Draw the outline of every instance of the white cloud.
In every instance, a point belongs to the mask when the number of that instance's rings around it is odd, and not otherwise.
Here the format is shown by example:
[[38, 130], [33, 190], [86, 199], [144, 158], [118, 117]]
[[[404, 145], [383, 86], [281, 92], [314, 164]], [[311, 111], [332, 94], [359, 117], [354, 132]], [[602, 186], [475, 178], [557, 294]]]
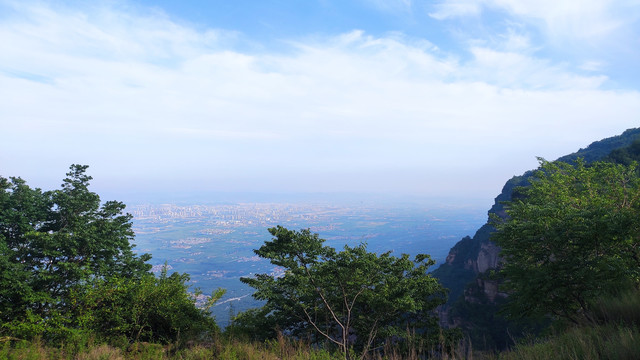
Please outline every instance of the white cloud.
[[[473, 60], [463, 61], [437, 50], [432, 44], [396, 36], [372, 37], [358, 30], [338, 36], [294, 41], [287, 53], [240, 51], [223, 32], [199, 31], [161, 16], [125, 13], [113, 8], [94, 10], [62, 9], [32, 5], [15, 7], [21, 17], [0, 20], [0, 43], [12, 45], [0, 57], [0, 105], [4, 139], [0, 147], [0, 164], [26, 178], [46, 173], [59, 174], [69, 163], [88, 162], [114, 183], [130, 177], [143, 183], [184, 182], [186, 186], [235, 189], [246, 184], [258, 190], [355, 190], [420, 192], [438, 194], [450, 188], [493, 197], [507, 177], [535, 166], [535, 155], [553, 158], [636, 125], [640, 106], [640, 94], [634, 91], [614, 92], [600, 89], [606, 77], [575, 74], [569, 67], [525, 53], [528, 39], [515, 31], [501, 50], [479, 46], [472, 48]], [[464, 173], [495, 175], [495, 183], [469, 180]]]
[[581, 64], [579, 68], [586, 71], [593, 72], [597, 72], [602, 71], [605, 66], [606, 65], [599, 61], [586, 61], [582, 64]]
[[486, 81], [501, 87], [514, 88], [523, 87], [533, 89], [597, 89], [607, 80], [606, 76], [586, 76], [574, 74], [565, 66], [552, 64], [547, 60], [536, 59], [516, 52], [501, 52], [486, 48], [475, 47], [470, 50], [475, 59], [464, 70], [468, 71], [467, 77]]
[[617, 2], [610, 0], [572, 1], [566, 0], [562, 1], [552, 0], [494, 0], [486, 2], [488, 6], [502, 8], [515, 15], [525, 18], [541, 19], [545, 24], [550, 34], [554, 36], [567, 36], [582, 39], [592, 39], [596, 37], [605, 36], [623, 25], [622, 19], [613, 17], [612, 12]]
[[478, 16], [484, 11], [496, 10], [506, 12], [518, 20], [534, 26], [546, 33], [548, 39], [555, 39], [588, 42], [599, 42], [640, 19], [640, 2], [635, 1], [595, 0], [582, 1], [564, 0], [444, 0], [435, 6], [436, 11], [429, 15], [440, 20], [459, 17]]
[[482, 1], [476, 0], [447, 0], [435, 6], [436, 11], [428, 14], [435, 19], [442, 20], [462, 16], [476, 16], [480, 14], [482, 9]]

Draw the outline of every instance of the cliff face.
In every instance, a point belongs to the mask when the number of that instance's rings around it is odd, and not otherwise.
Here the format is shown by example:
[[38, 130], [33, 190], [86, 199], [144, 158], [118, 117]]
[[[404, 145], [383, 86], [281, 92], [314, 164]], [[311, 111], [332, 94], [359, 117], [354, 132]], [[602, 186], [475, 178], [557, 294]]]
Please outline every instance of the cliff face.
[[492, 242], [482, 243], [481, 245], [478, 256], [472, 264], [475, 273], [483, 273], [490, 269], [494, 269], [498, 267], [499, 253], [501, 249]]
[[[485, 329], [482, 335], [487, 347], [502, 347], [508, 345], [510, 335], [506, 334], [504, 339], [501, 333], [507, 331], [508, 322], [496, 317], [497, 308], [506, 298], [507, 294], [500, 292], [498, 280], [491, 279], [490, 272], [500, 269], [500, 249], [491, 240], [491, 234], [495, 231], [488, 221], [475, 234], [472, 238], [467, 236], [458, 242], [450, 251], [445, 263], [431, 273], [449, 290], [449, 301], [439, 309], [441, 325], [449, 327], [460, 327], [465, 331], [473, 329]], [[580, 157], [589, 162], [605, 159], [615, 150], [632, 146], [635, 140], [640, 139], [640, 128], [627, 130], [621, 135], [594, 142], [586, 148], [558, 159], [558, 161], [570, 162]], [[488, 213], [502, 217], [506, 216], [502, 202], [512, 200], [513, 190], [517, 187], [528, 185], [528, 180], [533, 174], [532, 170], [520, 176], [516, 176], [507, 181]], [[473, 341], [473, 334], [467, 334]], [[503, 325], [505, 329], [495, 329]], [[487, 337], [495, 336], [493, 341]], [[492, 325], [478, 323], [487, 322]]]
[[499, 254], [500, 250], [493, 242], [489, 241], [480, 242], [476, 253], [475, 244], [467, 244], [475, 247], [472, 249], [464, 248], [465, 242], [469, 243], [475, 241], [467, 237], [459, 244], [464, 245], [457, 248], [452, 248], [449, 253], [445, 261], [446, 265], [451, 267], [460, 266], [465, 270], [472, 272], [475, 275], [486, 272], [487, 270], [497, 268], [500, 260]]

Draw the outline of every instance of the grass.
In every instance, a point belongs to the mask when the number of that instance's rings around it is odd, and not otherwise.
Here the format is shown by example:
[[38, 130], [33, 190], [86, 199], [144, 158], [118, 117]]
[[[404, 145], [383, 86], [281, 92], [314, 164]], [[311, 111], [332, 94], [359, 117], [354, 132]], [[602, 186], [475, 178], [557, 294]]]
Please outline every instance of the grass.
[[[495, 354], [491, 353], [473, 352], [471, 345], [464, 341], [456, 348], [444, 353], [422, 348], [417, 346], [402, 354], [393, 348], [384, 349], [383, 353], [371, 354], [365, 359], [370, 360], [387, 360], [452, 359], [505, 360], [517, 359], [528, 360], [557, 359], [577, 360], [614, 359], [640, 359], [640, 290], [633, 290], [612, 298], [602, 300], [594, 304], [589, 320], [581, 326], [568, 329], [561, 333], [543, 338], [530, 339], [519, 343], [510, 350]], [[344, 358], [341, 353], [315, 348], [304, 342], [290, 340], [281, 335], [276, 339], [264, 342], [255, 342], [229, 337], [220, 337], [213, 341], [206, 343], [194, 344], [181, 348], [175, 346], [144, 343], [124, 344], [118, 346], [96, 343], [92, 337], [78, 338], [75, 342], [56, 347], [48, 346], [38, 339], [29, 342], [9, 337], [0, 337], [0, 360], [186, 360], [222, 359], [227, 360], [335, 360]]]
[[623, 326], [636, 327], [640, 327], [640, 290], [636, 289], [629, 291], [621, 292], [618, 296], [600, 300], [594, 305], [594, 309], [592, 317], [593, 322], [601, 324], [615, 324]]
[[518, 345], [510, 351], [497, 354], [493, 359], [517, 359], [530, 360], [553, 359], [582, 359], [586, 360], [593, 359], [631, 360], [640, 358], [640, 333], [636, 327], [631, 328], [622, 326], [604, 325], [606, 326], [584, 327], [572, 329], [565, 333], [542, 340], [537, 340], [524, 344]]
[[282, 359], [299, 360], [327, 360], [342, 359], [341, 355], [320, 349], [315, 349], [302, 342], [293, 342], [282, 338], [262, 343], [221, 339], [215, 342], [207, 344], [198, 344], [179, 349], [174, 349], [170, 346], [162, 346], [158, 344], [140, 343], [134, 343], [125, 349], [105, 344], [88, 344], [87, 346], [70, 348], [48, 346], [37, 340], [30, 342], [24, 341], [8, 340], [0, 342], [0, 360], [123, 360], [195, 360], [214, 359], [237, 360], [278, 360]]
[[622, 292], [618, 296], [601, 299], [592, 306], [593, 310], [583, 325], [543, 339], [534, 339], [517, 345], [510, 351], [503, 352], [487, 358], [496, 359], [520, 359], [527, 360], [550, 359], [582, 359], [586, 360], [595, 359], [615, 359], [623, 360], [640, 359], [640, 290], [636, 289], [630, 291]]
[[[157, 344], [137, 343], [124, 349], [104, 344], [96, 344], [84, 347], [76, 352], [69, 349], [50, 347], [39, 341], [7, 341], [0, 343], [0, 360], [175, 360], [203, 360], [207, 359], [242, 360], [332, 360], [344, 359], [342, 354], [314, 348], [302, 342], [294, 342], [283, 338], [262, 343], [230, 339], [223, 339], [207, 344], [198, 344], [180, 349], [173, 349], [169, 346], [161, 346]], [[413, 349], [402, 355], [394, 349], [388, 349], [382, 354], [369, 355], [366, 359], [373, 360], [388, 360], [451, 359], [506, 360], [517, 359], [530, 360], [553, 359], [621, 359], [640, 359], [640, 331], [635, 327], [608, 324], [589, 327], [574, 328], [562, 334], [543, 339], [536, 339], [517, 345], [512, 350], [496, 354], [482, 353], [474, 353], [469, 346], [462, 346], [446, 354], [420, 351]]]
[[[263, 342], [256, 342], [222, 337], [213, 342], [197, 344], [177, 349], [169, 345], [163, 346], [157, 344], [141, 343], [135, 343], [123, 348], [105, 344], [96, 344], [90, 343], [83, 346], [72, 346], [50, 347], [38, 340], [32, 342], [11, 340], [0, 343], [0, 360], [105, 360], [203, 360], [207, 359], [244, 360], [343, 360], [343, 354], [337, 351], [333, 352], [313, 347], [302, 341], [293, 341], [281, 336], [275, 339]], [[427, 355], [436, 353], [415, 346], [407, 352], [400, 354], [396, 348], [387, 348], [381, 353], [370, 354], [364, 359], [371, 360], [414, 360], [425, 359]], [[452, 350], [449, 354], [438, 353], [437, 358], [444, 359], [451, 359], [464, 358], [456, 356]]]

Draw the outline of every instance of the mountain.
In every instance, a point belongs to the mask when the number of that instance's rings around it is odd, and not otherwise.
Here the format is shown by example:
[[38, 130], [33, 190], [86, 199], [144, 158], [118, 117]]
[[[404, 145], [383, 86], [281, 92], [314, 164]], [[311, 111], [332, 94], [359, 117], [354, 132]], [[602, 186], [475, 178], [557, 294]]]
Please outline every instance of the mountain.
[[[509, 345], [518, 335], [528, 331], [535, 331], [535, 323], [513, 323], [499, 316], [496, 311], [508, 296], [500, 291], [498, 281], [491, 275], [499, 268], [500, 250], [491, 240], [491, 234], [495, 231], [488, 221], [472, 236], [461, 239], [450, 251], [444, 263], [431, 273], [449, 290], [449, 301], [439, 309], [441, 324], [446, 327], [460, 327], [471, 340], [475, 349], [502, 349]], [[576, 152], [559, 158], [557, 161], [571, 162], [580, 157], [584, 159], [587, 163], [600, 160], [624, 163], [640, 159], [640, 128], [628, 129], [620, 135], [594, 142], [587, 147]], [[488, 213], [505, 217], [503, 202], [511, 200], [514, 188], [528, 185], [528, 179], [534, 174], [532, 170], [519, 176], [515, 176], [507, 181]]]

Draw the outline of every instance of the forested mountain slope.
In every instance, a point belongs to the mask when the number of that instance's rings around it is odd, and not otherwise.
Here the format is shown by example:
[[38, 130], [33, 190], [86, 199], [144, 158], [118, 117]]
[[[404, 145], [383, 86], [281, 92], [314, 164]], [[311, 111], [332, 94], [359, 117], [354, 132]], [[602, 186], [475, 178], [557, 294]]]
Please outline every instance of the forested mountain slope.
[[[476, 348], [503, 348], [512, 340], [511, 336], [522, 330], [522, 325], [511, 324], [496, 314], [497, 307], [504, 301], [506, 294], [500, 292], [497, 281], [491, 278], [492, 270], [498, 269], [500, 249], [489, 239], [494, 230], [488, 221], [473, 236], [461, 239], [450, 251], [445, 263], [431, 273], [450, 291], [448, 302], [439, 309], [442, 325], [462, 328], [472, 340]], [[620, 135], [594, 142], [587, 147], [576, 152], [559, 158], [558, 161], [569, 162], [582, 157], [587, 163], [601, 160], [625, 163], [640, 159], [640, 128], [628, 129]], [[511, 200], [514, 187], [525, 186], [533, 171], [529, 171], [507, 181], [488, 213], [504, 216], [504, 210], [502, 202]], [[509, 332], [505, 331], [505, 327], [509, 327]]]

